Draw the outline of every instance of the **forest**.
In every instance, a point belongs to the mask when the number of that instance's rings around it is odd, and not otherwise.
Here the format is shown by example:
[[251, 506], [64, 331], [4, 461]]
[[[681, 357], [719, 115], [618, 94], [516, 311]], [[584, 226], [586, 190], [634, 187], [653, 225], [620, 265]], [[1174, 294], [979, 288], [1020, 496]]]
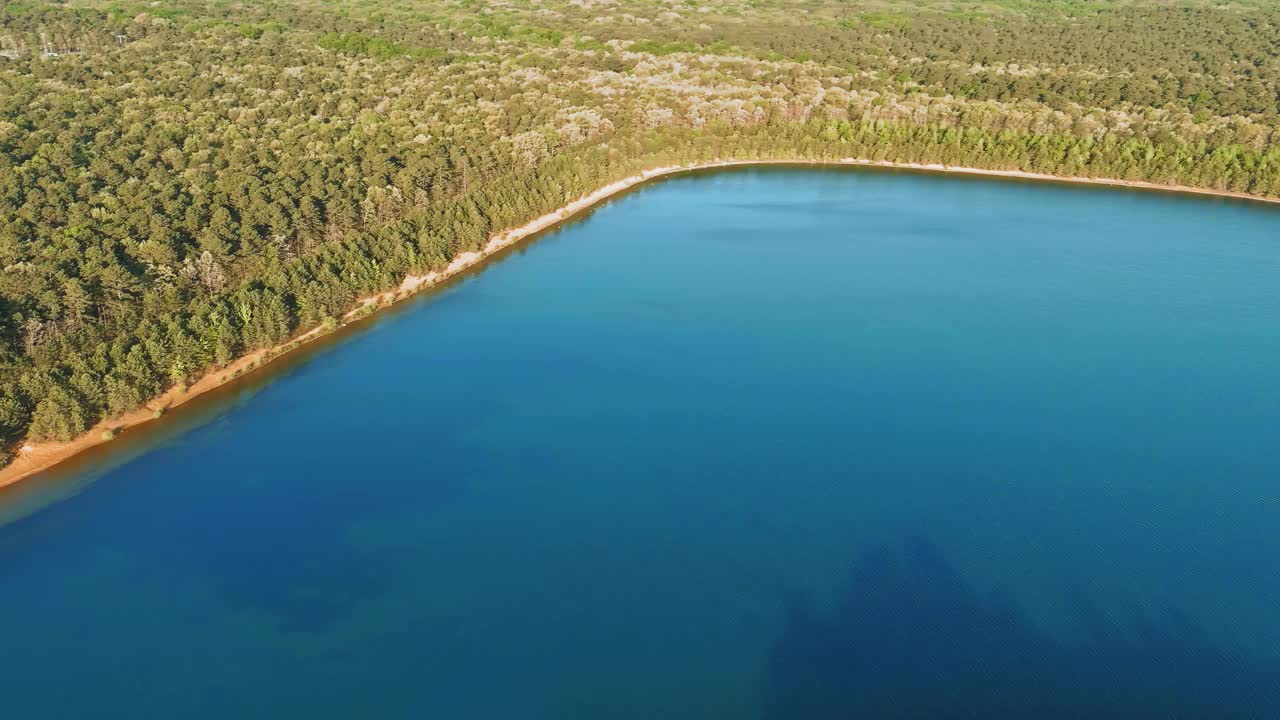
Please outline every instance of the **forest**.
[[1033, 0], [902, 2], [886, 0], [506, 0], [365, 0], [178, 1], [19, 0], [0, 4], [0, 438], [5, 463], [24, 441], [65, 441], [254, 350], [273, 347], [315, 326], [336, 322], [363, 297], [398, 286], [405, 276], [439, 269], [492, 236], [643, 168], [712, 159], [874, 159], [1138, 180], [1280, 197], [1280, 7], [1268, 2]]

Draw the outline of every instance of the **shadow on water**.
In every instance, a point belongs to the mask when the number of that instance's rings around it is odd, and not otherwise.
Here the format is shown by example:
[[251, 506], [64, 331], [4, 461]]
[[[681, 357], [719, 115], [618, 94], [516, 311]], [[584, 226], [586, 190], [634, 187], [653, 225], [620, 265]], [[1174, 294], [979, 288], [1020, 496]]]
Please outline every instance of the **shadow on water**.
[[1214, 645], [1190, 619], [1175, 614], [1159, 622], [1142, 621], [1123, 628], [1083, 601], [1075, 605], [1090, 632], [1076, 642], [1059, 641], [1037, 629], [1015, 608], [980, 599], [931, 541], [913, 537], [901, 545], [867, 548], [852, 564], [848, 583], [837, 606], [829, 613], [816, 610], [805, 597], [793, 598], [789, 604], [785, 631], [771, 652], [763, 717], [792, 720], [873, 718], [1280, 718], [1280, 661], [1246, 657]]
[[53, 466], [11, 485], [0, 487], [0, 528], [81, 493], [99, 479], [155, 450], [180, 440], [184, 435], [209, 424], [251, 401], [255, 395], [276, 381], [294, 373], [346, 343], [359, 340], [383, 323], [426, 306], [455, 300], [453, 291], [507, 261], [531, 251], [535, 245], [573, 222], [580, 222], [624, 196], [645, 188], [636, 186], [528, 236], [521, 242], [495, 252], [482, 261], [414, 294], [406, 300], [381, 308], [372, 314], [347, 321], [333, 332], [315, 338], [231, 380], [169, 410], [162, 420], [123, 429], [112, 442], [95, 445]]
[[[237, 379], [172, 409], [162, 421], [129, 428], [112, 442], [94, 447], [55, 467], [0, 491], [0, 576], [17, 573], [21, 564], [75, 567], [96, 547], [130, 560], [129, 581], [164, 586], [170, 577], [198, 577], [208, 582], [234, 606], [264, 612], [284, 631], [317, 631], [347, 616], [354, 606], [392, 585], [403, 565], [415, 559], [402, 548], [366, 547], [346, 536], [349, 529], [396, 512], [420, 513], [446, 504], [464, 492], [476, 464], [463, 458], [450, 465], [449, 454], [434, 458], [430, 474], [388, 458], [382, 473], [371, 471], [367, 461], [338, 452], [319, 459], [307, 457], [314, 450], [295, 446], [296, 457], [289, 472], [261, 478], [262, 469], [231, 452], [213, 467], [187, 467], [175, 476], [173, 458], [189, 433], [222, 422], [278, 379], [298, 372], [345, 343], [360, 340], [382, 324], [430, 305], [458, 301], [453, 291], [512, 258], [521, 256], [563, 227], [563, 221], [545, 229], [397, 305], [350, 323]], [[462, 447], [464, 440], [443, 432], [432, 439], [438, 447]], [[621, 195], [567, 219], [580, 222], [616, 201]], [[43, 542], [41, 558], [17, 549]], [[106, 478], [111, 488], [98, 487], [97, 481]]]
[[[172, 475], [172, 450], [164, 449], [133, 461], [127, 484], [94, 494], [94, 502], [67, 502], [11, 524], [0, 537], [0, 578], [64, 574], [72, 578], [107, 572], [113, 581], [136, 588], [166, 589], [176, 581], [195, 581], [206, 595], [186, 596], [188, 602], [223, 604], [205, 612], [248, 611], [263, 614], [282, 632], [316, 632], [350, 615], [355, 607], [393, 587], [406, 564], [415, 561], [410, 548], [368, 545], [350, 537], [351, 529], [401, 512], [421, 516], [447, 505], [465, 491], [467, 468], [452, 468], [447, 478], [424, 473], [404, 475], [395, 483], [357, 475], [354, 467], [338, 466], [339, 475], [352, 481], [323, 480], [316, 462], [294, 476], [255, 476], [251, 459], [188, 470], [183, 476]], [[58, 593], [56, 597], [8, 597], [49, 612], [61, 601], [73, 615], [83, 598]], [[136, 622], [136, 614], [145, 612], [146, 591], [118, 596], [122, 617]], [[31, 587], [50, 587], [51, 580], [31, 582]], [[41, 553], [27, 552], [37, 545]]]

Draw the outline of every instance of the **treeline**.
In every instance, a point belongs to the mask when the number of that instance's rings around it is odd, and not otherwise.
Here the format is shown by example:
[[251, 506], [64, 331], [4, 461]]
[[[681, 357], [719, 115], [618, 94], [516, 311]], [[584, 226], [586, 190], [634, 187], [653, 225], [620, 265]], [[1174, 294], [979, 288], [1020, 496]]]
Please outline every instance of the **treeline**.
[[1069, 175], [1095, 175], [1193, 184], [1212, 178], [1226, 190], [1280, 192], [1280, 153], [1260, 154], [1134, 141], [1097, 142], [1064, 136], [1038, 136], [832, 121], [768, 129], [752, 134], [704, 132], [668, 134], [619, 142], [635, 155], [616, 161], [600, 150], [552, 160], [536, 168], [495, 176], [469, 189], [465, 196], [449, 199], [384, 222], [374, 222], [348, 242], [324, 246], [314, 253], [283, 262], [238, 289], [201, 298], [179, 310], [141, 316], [136, 329], [85, 347], [84, 334], [67, 334], [33, 348], [32, 365], [8, 388], [0, 409], [0, 419], [9, 438], [29, 433], [33, 439], [68, 439], [82, 433], [99, 419], [126, 412], [173, 385], [181, 386], [247, 352], [280, 344], [298, 331], [340, 316], [360, 298], [397, 285], [404, 276], [441, 269], [460, 253], [480, 249], [491, 234], [552, 210], [610, 180], [644, 166], [728, 158], [838, 159], [849, 156], [910, 162], [938, 162], [996, 168], [1016, 168]]
[[[492, 235], [645, 167], [718, 159], [874, 159], [1119, 178], [1280, 196], [1280, 139], [1266, 104], [1275, 100], [1272, 15], [1259, 10], [1230, 11], [1198, 42], [1187, 29], [1213, 10], [1135, 5], [1100, 13], [1081, 6], [1068, 15], [990, 14], [943, 15], [922, 11], [863, 13], [847, 3], [809, 2], [806, 14], [780, 3], [644, 4], [583, 8], [567, 2], [513, 3], [484, 13], [447, 2], [376, 3], [342, 8], [300, 0], [268, 6], [183, 2], [79, 6], [13, 2], [0, 9], [0, 444], [66, 439], [240, 357], [341, 317], [363, 297], [395, 287], [407, 275], [439, 270]], [[1111, 81], [1157, 87], [1148, 98], [1106, 98]], [[1083, 27], [1102, 35], [1097, 50], [1081, 47]], [[1152, 21], [1146, 30], [1121, 22], [1141, 16]], [[1247, 102], [1231, 101], [1227, 86], [1245, 91]], [[1031, 40], [1005, 34], [1025, 26]]]

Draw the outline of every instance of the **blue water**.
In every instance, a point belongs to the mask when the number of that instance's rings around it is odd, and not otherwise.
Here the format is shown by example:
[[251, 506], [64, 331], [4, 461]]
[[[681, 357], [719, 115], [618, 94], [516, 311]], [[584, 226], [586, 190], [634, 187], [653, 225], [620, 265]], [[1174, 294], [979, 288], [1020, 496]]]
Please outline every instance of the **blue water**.
[[609, 718], [1280, 717], [1280, 211], [1239, 203], [1113, 190], [874, 172], [760, 169], [681, 177], [642, 187], [437, 294], [379, 318], [254, 392], [248, 389], [116, 460], [29, 484], [0, 531], [0, 700], [7, 718]]

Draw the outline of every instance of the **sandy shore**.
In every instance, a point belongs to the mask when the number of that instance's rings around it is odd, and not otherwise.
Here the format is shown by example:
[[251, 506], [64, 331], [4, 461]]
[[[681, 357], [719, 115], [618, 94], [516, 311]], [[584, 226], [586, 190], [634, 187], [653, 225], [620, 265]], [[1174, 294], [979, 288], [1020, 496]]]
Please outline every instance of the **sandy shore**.
[[[482, 250], [459, 255], [444, 270], [405, 278], [398, 287], [363, 299], [343, 320], [355, 319], [381, 306], [389, 305], [430, 287], [541, 231], [560, 223], [614, 195], [651, 179], [684, 172], [721, 167], [758, 165], [862, 166], [1122, 187], [1280, 203], [1280, 199], [1264, 198], [1243, 193], [1174, 185], [1100, 178], [1068, 177], [1037, 173], [948, 166], [937, 164], [900, 163], [846, 158], [838, 161], [774, 160], [715, 161], [684, 166], [657, 167], [607, 185], [555, 211], [494, 235]], [[207, 374], [184, 390], [173, 388], [149, 402], [143, 407], [122, 416], [100, 422], [83, 435], [69, 442], [27, 443], [11, 464], [0, 470], [0, 488], [48, 469], [90, 448], [106, 442], [117, 433], [125, 429], [162, 418], [164, 412], [225, 384], [326, 333], [326, 328], [315, 327], [274, 348], [256, 351]]]

